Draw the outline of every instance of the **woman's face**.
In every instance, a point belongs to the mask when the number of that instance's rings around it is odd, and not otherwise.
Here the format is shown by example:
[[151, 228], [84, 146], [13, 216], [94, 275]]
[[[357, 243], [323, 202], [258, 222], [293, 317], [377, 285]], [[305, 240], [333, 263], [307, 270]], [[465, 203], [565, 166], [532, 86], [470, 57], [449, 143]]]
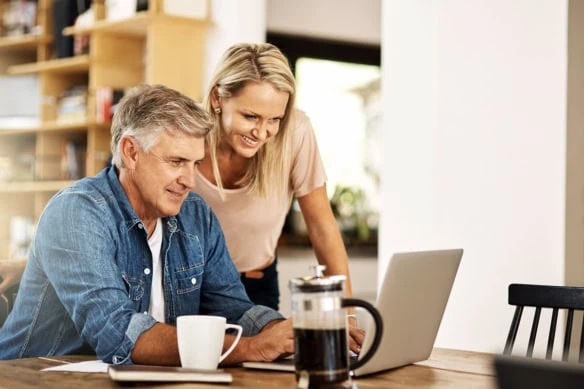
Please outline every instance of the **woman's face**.
[[275, 136], [280, 129], [280, 122], [284, 117], [290, 94], [277, 90], [270, 82], [264, 81], [262, 82], [249, 82], [234, 96], [227, 98], [218, 98], [213, 107], [220, 107], [222, 111], [220, 118], [226, 141], [236, 154], [244, 158], [252, 158], [257, 152], [270, 138]]

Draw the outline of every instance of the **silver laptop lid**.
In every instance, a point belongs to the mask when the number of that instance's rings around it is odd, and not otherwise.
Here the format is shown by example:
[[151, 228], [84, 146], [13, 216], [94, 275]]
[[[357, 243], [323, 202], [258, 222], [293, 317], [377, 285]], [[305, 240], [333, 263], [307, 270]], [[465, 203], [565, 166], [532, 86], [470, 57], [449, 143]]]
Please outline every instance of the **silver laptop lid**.
[[[461, 249], [397, 253], [392, 256], [387, 268], [378, 296], [376, 306], [382, 316], [384, 324], [384, 333], [378, 350], [370, 361], [353, 373], [357, 376], [368, 374], [428, 359], [431, 353], [463, 252]], [[368, 328], [363, 344], [361, 353], [366, 353], [371, 344], [374, 327]]]

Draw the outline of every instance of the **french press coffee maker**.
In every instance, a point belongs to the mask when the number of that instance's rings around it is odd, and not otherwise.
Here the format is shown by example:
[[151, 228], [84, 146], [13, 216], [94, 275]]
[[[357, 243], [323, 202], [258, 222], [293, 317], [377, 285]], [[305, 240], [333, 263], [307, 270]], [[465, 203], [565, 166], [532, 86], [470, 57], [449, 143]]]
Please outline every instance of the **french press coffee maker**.
[[[296, 379], [299, 387], [307, 388], [342, 387], [351, 382], [349, 372], [356, 369], [366, 363], [375, 353], [379, 345], [383, 331], [382, 320], [376, 308], [367, 302], [359, 299], [345, 298], [343, 288], [346, 277], [342, 275], [328, 276], [323, 276], [323, 272], [326, 267], [322, 265], [313, 266], [315, 274], [309, 277], [294, 278], [290, 280], [292, 318], [294, 330]], [[358, 360], [349, 362], [349, 356], [346, 307], [362, 307], [372, 315], [375, 323], [375, 335], [371, 347], [365, 355], [360, 356]]]

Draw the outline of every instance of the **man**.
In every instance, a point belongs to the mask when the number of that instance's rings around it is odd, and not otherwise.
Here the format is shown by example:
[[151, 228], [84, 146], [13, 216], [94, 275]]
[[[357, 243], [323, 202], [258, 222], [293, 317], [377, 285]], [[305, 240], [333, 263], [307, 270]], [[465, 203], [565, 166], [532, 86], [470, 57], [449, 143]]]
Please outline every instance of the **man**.
[[[204, 156], [205, 135], [213, 125], [206, 113], [189, 98], [164, 86], [140, 86], [122, 99], [114, 116], [112, 127], [112, 167], [105, 169], [95, 177], [85, 178], [60, 192], [50, 200], [40, 218], [14, 309], [0, 332], [0, 359], [6, 359], [94, 352], [105, 362], [117, 364], [137, 363], [141, 364], [180, 365], [175, 326], [177, 315], [206, 314], [224, 316], [229, 322], [242, 325], [244, 336], [225, 363], [235, 363], [247, 360], [271, 360], [293, 350], [292, 324], [270, 308], [253, 305], [247, 296], [227, 251], [223, 235], [215, 215], [200, 197], [190, 192], [193, 187], [195, 170]], [[231, 344], [233, 337], [226, 335], [225, 348]]]

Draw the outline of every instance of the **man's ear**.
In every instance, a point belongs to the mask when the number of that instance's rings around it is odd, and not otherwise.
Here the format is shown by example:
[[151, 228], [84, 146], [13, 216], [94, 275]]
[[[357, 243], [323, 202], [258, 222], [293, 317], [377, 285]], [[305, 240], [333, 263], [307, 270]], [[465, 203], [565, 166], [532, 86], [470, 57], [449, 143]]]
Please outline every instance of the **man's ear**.
[[134, 170], [136, 166], [138, 160], [139, 154], [138, 152], [140, 147], [132, 137], [128, 136], [123, 136], [120, 140], [120, 147], [119, 147], [121, 159], [122, 159], [123, 165], [126, 168], [130, 170]]

